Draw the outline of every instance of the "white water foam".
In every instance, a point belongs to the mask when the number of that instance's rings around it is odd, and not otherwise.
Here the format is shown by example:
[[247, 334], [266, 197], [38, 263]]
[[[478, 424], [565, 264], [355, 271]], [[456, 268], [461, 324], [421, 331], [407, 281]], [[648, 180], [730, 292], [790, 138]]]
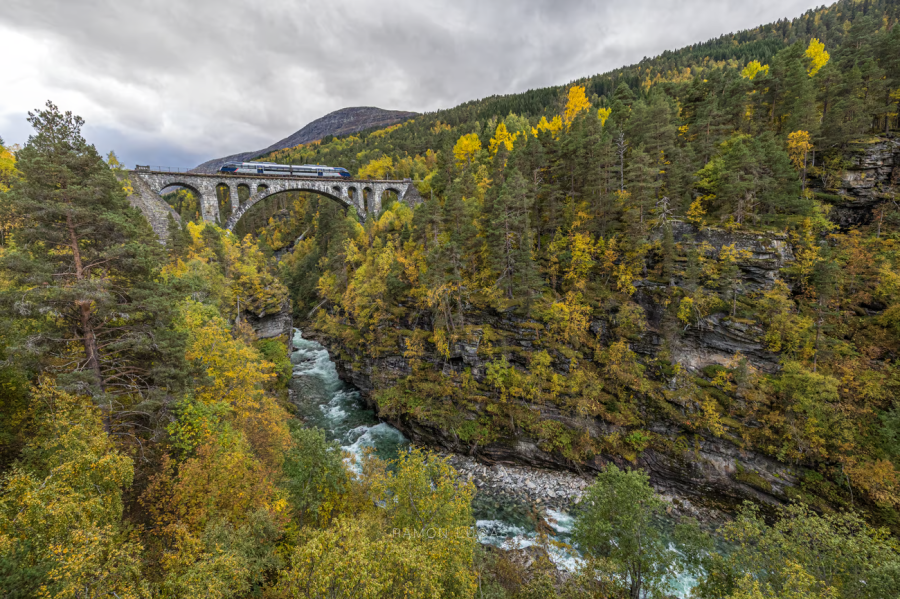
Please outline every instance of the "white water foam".
[[[479, 543], [488, 544], [502, 549], [523, 548], [533, 543], [528, 538], [528, 534], [526, 530], [520, 527], [501, 520], [476, 520], [476, 527]], [[520, 543], [528, 543], [523, 545]]]
[[[357, 457], [361, 457], [365, 448], [372, 447], [376, 447], [379, 441], [387, 441], [400, 444], [406, 440], [401, 432], [386, 423], [380, 423], [380, 424], [366, 428], [365, 432], [352, 443], [341, 448]], [[354, 432], [366, 427], [356, 427]]]
[[546, 512], [549, 517], [546, 522], [558, 533], [565, 535], [571, 534], [574, 524], [574, 518], [567, 513], [552, 509], [547, 509]]
[[[323, 393], [318, 400], [306, 393], [306, 399], [312, 399], [315, 403], [309, 406], [320, 415], [307, 412], [309, 424], [325, 429], [328, 435], [339, 442], [343, 450], [359, 458], [366, 448], [376, 448], [383, 457], [389, 459], [395, 456], [395, 448], [403, 446], [408, 442], [401, 432], [385, 423], [379, 423], [373, 414], [362, 405], [358, 391], [345, 385], [340, 379], [335, 365], [331, 360], [327, 350], [317, 342], [304, 339], [300, 330], [295, 329], [293, 343], [295, 350], [292, 354], [294, 379], [304, 378], [317, 380], [325, 388], [319, 388]], [[349, 463], [359, 469], [352, 458]]]

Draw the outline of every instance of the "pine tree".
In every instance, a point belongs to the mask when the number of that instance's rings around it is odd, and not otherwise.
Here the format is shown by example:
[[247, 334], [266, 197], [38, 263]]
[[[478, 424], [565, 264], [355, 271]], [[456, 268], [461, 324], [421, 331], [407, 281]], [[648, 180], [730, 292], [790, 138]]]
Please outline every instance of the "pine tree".
[[624, 131], [632, 112], [632, 106], [635, 100], [634, 94], [628, 84], [623, 81], [618, 86], [613, 97], [613, 101], [610, 107], [611, 111], [604, 127], [611, 131]]
[[[92, 394], [100, 402], [106, 393], [143, 393], [165, 382], [178, 371], [179, 337], [169, 331], [172, 301], [167, 289], [156, 282], [163, 250], [140, 212], [130, 207], [118, 180], [96, 151], [81, 135], [82, 119], [47, 102], [46, 109], [28, 115], [35, 132], [17, 156], [20, 174], [9, 194], [10, 205], [21, 220], [21, 227], [15, 231], [16, 250], [4, 256], [3, 265], [12, 273], [16, 287], [6, 291], [4, 299], [15, 306], [15, 312], [27, 319], [38, 319], [41, 327], [21, 350], [42, 351], [46, 365], [60, 373], [59, 382], [65, 387]], [[109, 430], [110, 413], [104, 415]]]
[[818, 123], [815, 102], [815, 88], [805, 65], [809, 61], [805, 54], [805, 49], [800, 41], [778, 53], [773, 61], [771, 76], [780, 80], [779, 87], [782, 93], [774, 100], [773, 112], [776, 131], [785, 135], [790, 132], [799, 130], [816, 131]]
[[643, 147], [639, 147], [632, 151], [627, 172], [627, 188], [630, 193], [631, 204], [629, 210], [633, 214], [628, 218], [634, 228], [633, 233], [637, 239], [641, 237], [648, 231], [651, 217], [651, 210], [659, 198], [659, 192], [661, 185], [659, 170], [653, 163], [652, 158], [645, 152]]
[[662, 225], [663, 233], [660, 250], [662, 260], [661, 269], [661, 273], [663, 278], [669, 281], [670, 286], [674, 285], [674, 272], [676, 248], [672, 228], [672, 223], [667, 221]]
[[440, 308], [446, 325], [451, 328], [461, 327], [464, 321], [464, 311], [463, 298], [465, 291], [465, 275], [469, 263], [467, 251], [476, 240], [476, 231], [473, 220], [472, 200], [475, 186], [472, 174], [467, 168], [452, 184], [447, 192], [442, 205], [441, 218], [444, 229], [439, 239], [439, 244], [429, 255], [429, 271], [432, 275], [431, 285], [433, 289], [443, 288], [447, 291], [443, 296]]
[[841, 65], [844, 70], [851, 64], [859, 70], [861, 86], [858, 92], [867, 118], [863, 125], [865, 130], [873, 124], [871, 120], [878, 111], [883, 90], [885, 86], [884, 72], [876, 61], [877, 39], [876, 32], [879, 25], [871, 17], [867, 16], [855, 21], [852, 26], [842, 47], [842, 54], [840, 58]]
[[191, 237], [186, 227], [187, 223], [184, 221], [179, 222], [169, 213], [167, 221], [168, 242], [167, 246], [170, 256], [173, 260], [184, 259], [187, 257], [189, 247], [191, 243]]
[[839, 74], [835, 84], [828, 89], [829, 96], [826, 100], [828, 110], [823, 119], [820, 141], [817, 145], [824, 148], [833, 147], [843, 147], [850, 141], [861, 134], [867, 127], [869, 118], [865, 110], [865, 103], [860, 93], [862, 86], [862, 76], [860, 70], [854, 65], [849, 70]]
[[835, 59], [823, 68], [823, 74], [834, 62], [836, 70], [840, 73], [839, 80], [828, 87], [829, 95], [822, 99], [827, 108], [823, 117], [821, 142], [820, 147], [840, 147], [867, 131], [873, 123], [874, 115], [879, 114], [884, 94], [883, 90], [884, 82], [882, 70], [875, 61], [872, 50], [875, 25], [868, 17], [854, 21], [843, 43], [836, 53]]
[[753, 82], [744, 79], [735, 71], [727, 71], [725, 75], [721, 103], [722, 110], [725, 115], [725, 124], [722, 129], [722, 140], [734, 132], [750, 133], [753, 129], [754, 123], [747, 111], [754, 109], [754, 98], [760, 97], [760, 93], [755, 93]]
[[879, 117], [883, 119], [883, 129], [886, 135], [890, 132], [891, 125], [895, 123], [899, 112], [898, 105], [900, 101], [900, 63], [900, 27], [895, 26], [890, 31], [881, 36], [877, 44], [877, 61], [885, 76], [885, 84], [882, 89], [882, 97], [878, 111]]
[[788, 155], [771, 132], [757, 137], [738, 135], [723, 144], [721, 154], [715, 157], [698, 173], [700, 189], [715, 196], [715, 209], [739, 225], [765, 217], [769, 222], [776, 222], [786, 216], [807, 215], [811, 209], [810, 201], [800, 195], [800, 182], [793, 170]]
[[[505, 176], [498, 193], [486, 195], [484, 227], [492, 271], [497, 274], [497, 284], [504, 292], [508, 299], [524, 296], [529, 299], [538, 286], [537, 275], [532, 252], [533, 240], [530, 224], [530, 214], [532, 199], [527, 182], [517, 168], [513, 167]], [[494, 181], [498, 181], [499, 176], [495, 174]]]
[[640, 101], [634, 104], [633, 112], [626, 129], [626, 134], [631, 142], [635, 146], [643, 145], [654, 161], [658, 161], [667, 154], [671, 153], [671, 149], [675, 142], [676, 130], [673, 119], [673, 113], [668, 96], [660, 91], [651, 95], [649, 104]]
[[821, 109], [819, 134], [816, 138], [817, 141], [822, 141], [827, 134], [827, 124], [831, 118], [830, 112], [834, 109], [835, 103], [840, 99], [836, 92], [838, 88], [842, 86], [843, 80], [843, 75], [837, 65], [836, 61], [832, 60], [817, 73], [814, 80], [817, 96], [817, 101]]
[[815, 263], [810, 278], [809, 294], [811, 298], [810, 306], [815, 324], [815, 330], [813, 364], [812, 371], [816, 372], [823, 348], [827, 343], [827, 338], [823, 333], [828, 327], [828, 320], [838, 314], [833, 306], [840, 287], [840, 267], [831, 250], [825, 247], [826, 254]]

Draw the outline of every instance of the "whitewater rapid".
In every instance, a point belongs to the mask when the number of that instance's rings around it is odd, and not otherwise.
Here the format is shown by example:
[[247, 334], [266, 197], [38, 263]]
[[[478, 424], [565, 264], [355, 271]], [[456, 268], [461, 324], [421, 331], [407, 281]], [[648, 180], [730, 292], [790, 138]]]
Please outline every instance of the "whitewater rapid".
[[[294, 351], [291, 356], [293, 367], [293, 387], [299, 414], [308, 425], [323, 429], [329, 438], [337, 441], [345, 452], [358, 459], [367, 448], [373, 448], [377, 456], [387, 461], [396, 458], [399, 452], [409, 446], [409, 441], [400, 431], [386, 423], [379, 422], [373, 411], [365, 407], [358, 390], [342, 381], [326, 349], [318, 342], [304, 338], [300, 330], [295, 329], [293, 340]], [[479, 497], [473, 505], [480, 541], [498, 546], [514, 542], [525, 548], [534, 543], [534, 527], [529, 523], [526, 506], [510, 501], [499, 503], [496, 497], [486, 498]], [[572, 519], [566, 514], [550, 510], [551, 522], [561, 539], [568, 537]]]

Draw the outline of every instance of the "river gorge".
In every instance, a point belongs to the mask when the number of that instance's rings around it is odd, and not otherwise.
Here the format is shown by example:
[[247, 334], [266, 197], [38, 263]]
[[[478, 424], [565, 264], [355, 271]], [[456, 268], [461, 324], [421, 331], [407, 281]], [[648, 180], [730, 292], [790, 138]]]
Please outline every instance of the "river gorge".
[[[473, 509], [479, 542], [506, 550], [523, 550], [537, 543], [536, 522], [556, 542], [569, 543], [574, 518], [569, 511], [576, 511], [584, 490], [591, 482], [591, 477], [524, 466], [481, 463], [467, 456], [442, 452], [462, 477], [472, 479], [477, 489], [473, 502]], [[300, 330], [294, 328], [291, 358], [293, 369], [291, 393], [298, 415], [306, 425], [321, 428], [328, 438], [338, 442], [352, 465], [370, 447], [380, 459], [391, 460], [411, 444], [402, 432], [385, 422], [380, 422], [375, 413], [365, 405], [358, 389], [341, 380], [335, 364], [326, 348], [315, 340], [304, 338]], [[577, 554], [548, 544], [550, 557], [560, 570], [573, 570], [578, 562]], [[714, 514], [700, 511], [684, 499], [667, 496], [671, 504], [670, 514], [688, 514], [708, 519]], [[676, 576], [671, 589], [679, 596], [686, 596], [695, 581], [692, 577]], [[672, 521], [660, 523], [667, 529]]]

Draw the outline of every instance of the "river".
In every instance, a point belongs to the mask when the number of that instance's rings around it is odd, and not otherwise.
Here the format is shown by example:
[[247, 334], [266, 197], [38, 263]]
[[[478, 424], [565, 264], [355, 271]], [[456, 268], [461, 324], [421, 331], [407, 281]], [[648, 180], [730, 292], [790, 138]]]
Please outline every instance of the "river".
[[[292, 389], [295, 394], [298, 414], [307, 424], [324, 430], [329, 438], [338, 442], [345, 451], [358, 457], [367, 448], [373, 448], [378, 457], [387, 460], [395, 459], [399, 452], [409, 446], [409, 441], [400, 431], [386, 423], [380, 422], [373, 411], [365, 407], [358, 390], [341, 380], [326, 348], [315, 341], [303, 338], [301, 331], [295, 329], [293, 340], [294, 351], [291, 356], [293, 367]], [[526, 547], [535, 543], [535, 527], [529, 514], [531, 507], [513, 498], [478, 492], [472, 504], [480, 542], [500, 547], [509, 546]], [[568, 542], [573, 522], [571, 514], [546, 508], [544, 513], [557, 541]], [[557, 565], [571, 570], [577, 565], [578, 556], [551, 547], [551, 557]], [[673, 583], [673, 590], [680, 596], [685, 596], [694, 582], [691, 578], [680, 578]]]

